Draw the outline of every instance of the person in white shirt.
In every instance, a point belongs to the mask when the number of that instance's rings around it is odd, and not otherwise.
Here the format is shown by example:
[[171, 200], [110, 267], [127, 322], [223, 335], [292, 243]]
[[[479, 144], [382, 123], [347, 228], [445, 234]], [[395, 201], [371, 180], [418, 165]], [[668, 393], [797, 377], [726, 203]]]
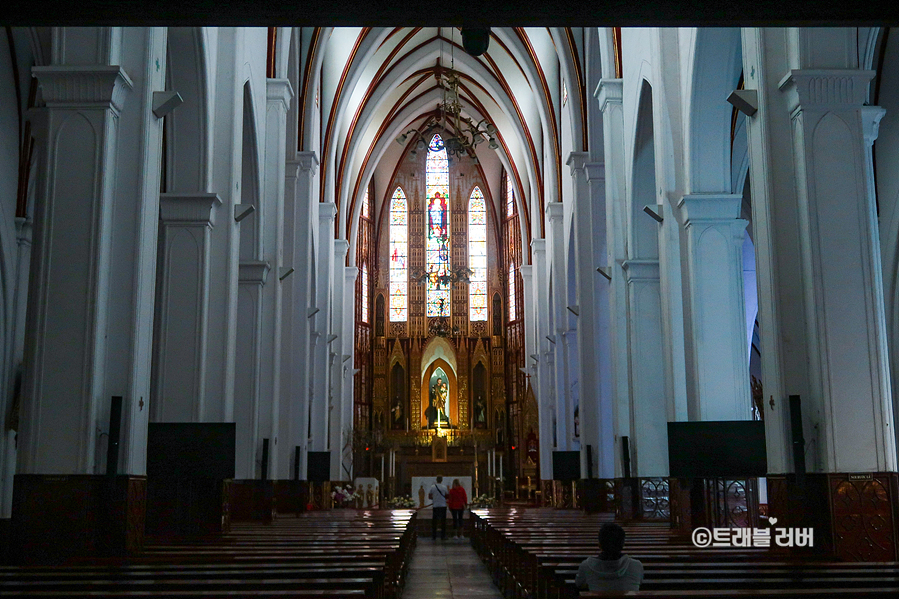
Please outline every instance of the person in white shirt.
[[436, 476], [436, 482], [429, 490], [428, 496], [432, 501], [433, 510], [432, 515], [432, 537], [435, 541], [437, 537], [437, 526], [439, 521], [441, 527], [441, 539], [446, 540], [446, 515], [447, 505], [446, 501], [449, 491], [447, 487], [442, 482], [443, 476]]
[[621, 526], [613, 523], [606, 523], [601, 528], [599, 535], [599, 543], [601, 550], [599, 557], [589, 557], [580, 564], [575, 580], [576, 586], [580, 589], [588, 589], [592, 591], [638, 591], [643, 578], [644, 570], [641, 562], [622, 553], [625, 537], [625, 532]]

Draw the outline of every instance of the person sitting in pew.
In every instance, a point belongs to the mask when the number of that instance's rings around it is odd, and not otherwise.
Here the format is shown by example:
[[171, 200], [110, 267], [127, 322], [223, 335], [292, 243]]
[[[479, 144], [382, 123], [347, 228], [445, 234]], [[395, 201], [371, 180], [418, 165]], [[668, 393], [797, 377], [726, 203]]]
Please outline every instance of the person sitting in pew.
[[580, 564], [575, 581], [578, 588], [593, 591], [638, 591], [643, 578], [644, 570], [641, 562], [622, 553], [625, 539], [625, 530], [620, 526], [613, 523], [605, 523], [601, 528], [599, 534], [599, 544], [601, 551], [599, 557], [589, 557]]

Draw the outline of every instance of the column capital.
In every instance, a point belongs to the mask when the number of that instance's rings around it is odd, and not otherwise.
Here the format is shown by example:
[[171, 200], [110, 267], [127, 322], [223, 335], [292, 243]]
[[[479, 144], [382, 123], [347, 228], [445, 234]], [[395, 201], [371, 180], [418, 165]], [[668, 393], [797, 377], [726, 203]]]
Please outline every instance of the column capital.
[[739, 218], [742, 202], [742, 194], [691, 194], [683, 196], [677, 205], [682, 213], [685, 228], [695, 223], [703, 222], [708, 223], [716, 222], [731, 221]]
[[781, 91], [788, 94], [789, 98], [788, 102], [791, 113], [799, 109], [815, 108], [822, 109], [862, 107], [866, 99], [869, 84], [876, 74], [874, 70], [842, 69], [793, 69], [783, 77], [778, 86]]
[[54, 65], [50, 66], [36, 66], [32, 68], [32, 74], [38, 81], [42, 98], [49, 108], [94, 109], [112, 109], [117, 112], [121, 110], [126, 93], [133, 88], [132, 82], [120, 65], [112, 65], [63, 66]]
[[587, 163], [585, 166], [588, 181], [592, 181], [605, 180], [606, 167], [604, 162], [595, 162], [591, 163]]
[[215, 222], [216, 208], [223, 203], [217, 194], [204, 192], [191, 194], [173, 192], [160, 194], [160, 220], [167, 224], [175, 224], [213, 227]]
[[550, 222], [559, 221], [561, 224], [561, 220], [564, 216], [564, 208], [562, 202], [551, 202], [546, 205], [545, 212]]
[[623, 261], [621, 265], [625, 272], [627, 282], [639, 280], [650, 281], [658, 281], [660, 277], [659, 260], [629, 260]]
[[329, 202], [325, 202], [323, 203], [318, 203], [318, 213], [320, 224], [324, 224], [328, 221], [333, 222], [336, 216], [337, 212], [336, 204]]
[[532, 269], [532, 265], [523, 265], [519, 267], [519, 273], [523, 280], [529, 281], [533, 275]]
[[606, 112], [610, 105], [616, 105], [621, 106], [623, 99], [623, 79], [617, 78], [602, 78], [593, 94], [598, 100], [601, 112]]
[[275, 79], [271, 78], [266, 80], [266, 86], [267, 102], [276, 104], [280, 102], [285, 110], [289, 109], [290, 102], [294, 95], [292, 87], [288, 79]]
[[868, 146], [872, 146], [879, 134], [879, 128], [880, 122], [887, 110], [878, 106], [862, 106], [860, 109], [861, 113], [863, 133], [865, 141]]
[[573, 176], [579, 171], [584, 169], [588, 159], [589, 159], [589, 152], [570, 152], [566, 163], [570, 169], [570, 174]]
[[546, 248], [546, 238], [534, 238], [531, 242], [531, 246], [533, 253], [542, 255], [545, 254]]
[[355, 283], [360, 270], [357, 266], [349, 266], [348, 267], [344, 267], [345, 269], [344, 273], [346, 282], [349, 283]]
[[288, 164], [296, 165], [297, 168], [303, 171], [308, 171], [312, 176], [316, 173], [319, 162], [316, 151], [302, 151], [300, 152], [296, 152], [293, 160], [288, 160]]
[[271, 268], [269, 263], [264, 261], [243, 261], [239, 263], [239, 275], [238, 277], [239, 283], [245, 283], [263, 285], [266, 283], [267, 275]]
[[334, 251], [335, 259], [339, 261], [344, 260], [348, 252], [349, 246], [349, 241], [342, 239], [335, 239], [333, 247]]

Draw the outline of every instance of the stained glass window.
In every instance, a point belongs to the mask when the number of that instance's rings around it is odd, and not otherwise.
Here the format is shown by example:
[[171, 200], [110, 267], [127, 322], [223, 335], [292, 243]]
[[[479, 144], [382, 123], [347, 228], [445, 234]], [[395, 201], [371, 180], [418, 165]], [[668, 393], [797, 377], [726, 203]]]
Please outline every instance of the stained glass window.
[[515, 208], [514, 195], [514, 190], [510, 174], [506, 172], [506, 187], [505, 192], [506, 198], [506, 216], [511, 217], [514, 213]]
[[407, 200], [402, 188], [397, 187], [391, 200], [390, 209], [389, 234], [389, 316], [390, 321], [407, 321], [407, 288], [408, 284], [407, 269], [408, 243], [408, 213]]
[[468, 224], [469, 254], [469, 267], [473, 272], [470, 276], [469, 297], [470, 321], [487, 321], [487, 244], [486, 203], [485, 198], [479, 187], [475, 186], [471, 194], [469, 204]]
[[430, 143], [426, 164], [426, 188], [427, 206], [426, 243], [426, 269], [430, 275], [426, 289], [426, 313], [428, 317], [439, 316], [448, 316], [450, 312], [450, 282], [440, 279], [449, 274], [450, 266], [449, 222], [449, 199], [448, 195], [449, 173], [447, 155], [443, 141], [439, 134], [435, 134]]
[[369, 191], [367, 187], [366, 188], [362, 203], [362, 216], [366, 218], [370, 218], [370, 202]]
[[361, 321], [367, 323], [369, 314], [369, 290], [367, 264], [363, 263], [361, 270], [361, 296], [362, 294], [361, 303]]
[[516, 275], [514, 263], [510, 263], [508, 276], [509, 294], [508, 306], [509, 316], [509, 322], [517, 320], [516, 299], [516, 294], [515, 275]]

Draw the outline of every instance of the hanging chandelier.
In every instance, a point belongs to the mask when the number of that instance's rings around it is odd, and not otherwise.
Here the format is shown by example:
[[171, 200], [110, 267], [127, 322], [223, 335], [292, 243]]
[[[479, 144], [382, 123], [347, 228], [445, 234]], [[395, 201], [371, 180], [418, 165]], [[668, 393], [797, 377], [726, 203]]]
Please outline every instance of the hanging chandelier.
[[495, 137], [496, 127], [485, 118], [476, 123], [471, 118], [462, 115], [462, 106], [459, 90], [461, 79], [459, 73], [452, 69], [438, 68], [435, 74], [437, 84], [443, 89], [443, 100], [437, 107], [436, 114], [427, 121], [423, 129], [410, 129], [396, 138], [397, 143], [404, 145], [409, 137], [419, 136], [416, 145], [410, 152], [410, 159], [414, 159], [419, 151], [423, 150], [427, 147], [426, 138], [432, 130], [441, 127], [445, 132], [443, 143], [449, 158], [460, 158], [468, 155], [477, 165], [476, 147], [487, 140], [490, 150], [496, 150], [499, 146]]

